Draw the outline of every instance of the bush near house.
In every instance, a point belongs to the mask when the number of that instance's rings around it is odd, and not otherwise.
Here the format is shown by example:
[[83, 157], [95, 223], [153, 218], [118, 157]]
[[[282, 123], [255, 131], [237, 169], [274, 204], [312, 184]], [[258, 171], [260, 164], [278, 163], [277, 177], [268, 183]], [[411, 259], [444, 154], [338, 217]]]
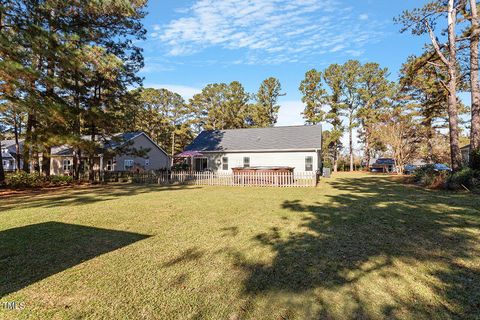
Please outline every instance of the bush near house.
[[36, 188], [50, 186], [54, 186], [67, 185], [73, 182], [72, 177], [68, 176], [51, 176], [47, 177], [37, 172], [28, 173], [23, 171], [19, 171], [9, 175], [6, 178], [6, 187], [15, 188], [13, 189], [24, 188]]
[[438, 189], [461, 190], [465, 188], [476, 190], [480, 189], [480, 171], [472, 169], [468, 167], [461, 169], [460, 171], [454, 172], [436, 171], [433, 165], [427, 165], [416, 170], [414, 180], [417, 184], [430, 188]]

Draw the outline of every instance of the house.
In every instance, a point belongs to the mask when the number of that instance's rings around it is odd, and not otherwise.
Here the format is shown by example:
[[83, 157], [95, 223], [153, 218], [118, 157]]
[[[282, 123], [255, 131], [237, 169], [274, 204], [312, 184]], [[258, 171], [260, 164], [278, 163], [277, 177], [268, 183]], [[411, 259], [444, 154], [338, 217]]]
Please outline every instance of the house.
[[469, 164], [470, 154], [470, 145], [466, 145], [460, 148], [462, 156], [462, 157], [464, 164], [468, 165]]
[[[21, 168], [23, 164], [21, 158], [19, 164], [17, 164], [16, 157], [16, 147], [15, 140], [2, 140], [1, 143], [2, 162], [4, 170], [7, 172], [12, 172], [17, 170], [17, 168]], [[23, 145], [23, 141], [21, 144], [20, 142], [20, 147], [24, 146]]]
[[[102, 139], [99, 136], [96, 140], [101, 144], [94, 158], [93, 170], [98, 171], [132, 171], [167, 170], [170, 168], [171, 160], [168, 154], [147, 135], [143, 132], [128, 132], [115, 135], [112, 138]], [[67, 145], [52, 148], [51, 159], [51, 175], [57, 175], [70, 174], [72, 169], [74, 152], [73, 148]], [[81, 158], [81, 166], [84, 172], [88, 170], [89, 162], [84, 153]], [[84, 140], [90, 140], [91, 136], [84, 136]]]
[[395, 160], [392, 158], [379, 158], [377, 159], [371, 159], [371, 164], [369, 165], [369, 169], [371, 172], [375, 172], [390, 173], [396, 172]]
[[199, 134], [190, 145], [186, 147], [184, 153], [195, 155], [185, 159], [192, 167], [193, 171], [202, 171], [209, 170], [217, 172], [231, 172], [232, 168], [263, 167], [290, 167], [296, 172], [314, 172], [321, 169], [322, 128], [319, 124], [310, 126], [286, 126], [262, 128], [254, 128], [204, 131]]

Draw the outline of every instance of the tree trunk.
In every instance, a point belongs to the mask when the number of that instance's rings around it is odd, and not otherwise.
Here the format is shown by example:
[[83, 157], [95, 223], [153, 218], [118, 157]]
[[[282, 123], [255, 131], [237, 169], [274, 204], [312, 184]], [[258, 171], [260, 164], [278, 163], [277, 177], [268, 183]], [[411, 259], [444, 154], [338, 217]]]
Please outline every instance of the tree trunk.
[[1, 149], [2, 151], [1, 138], [0, 140], [0, 186], [4, 185], [5, 181], [5, 176], [3, 164], [3, 159]]
[[476, 155], [478, 155], [480, 151], [480, 97], [479, 74], [479, 32], [480, 34], [476, 0], [470, 0], [471, 14], [471, 24], [472, 32], [470, 42], [470, 72], [471, 94], [471, 125], [470, 148], [470, 164], [472, 168], [480, 168], [480, 163], [474, 163], [475, 161], [480, 161], [480, 159], [476, 159]]
[[20, 172], [20, 161], [21, 157], [20, 154], [19, 135], [19, 125], [17, 117], [17, 115], [14, 115], [14, 130], [15, 148], [16, 156], [15, 154], [16, 168], [17, 173], [19, 170]]
[[370, 131], [368, 126], [364, 125], [365, 131], [365, 159], [367, 168], [368, 168], [370, 161]]
[[457, 105], [457, 70], [456, 47], [456, 36], [455, 32], [456, 18], [456, 9], [454, 9], [454, 0], [449, 0], [448, 9], [448, 31], [449, 53], [449, 81], [448, 86], [449, 90], [448, 101], [449, 129], [450, 127], [450, 144], [452, 168], [454, 171], [459, 170], [462, 166], [462, 159], [459, 144], [458, 114]]
[[[95, 175], [94, 169], [94, 165], [95, 147], [91, 152], [89, 156], [89, 182], [92, 183], [96, 180], [95, 179], [94, 173]], [[91, 136], [91, 140], [93, 146], [95, 142], [95, 128], [93, 124], [92, 123]]]
[[336, 173], [338, 170], [338, 150], [337, 152], [338, 148], [337, 144], [336, 142], [334, 146], [335, 150], [334, 148], [333, 159], [333, 171]]
[[450, 140], [451, 161], [452, 169], [455, 171], [459, 170], [462, 166], [462, 159], [459, 144], [458, 114], [457, 106], [456, 87], [456, 70], [450, 70], [449, 72], [450, 76], [449, 87], [450, 92], [448, 98], [448, 114], [449, 118]]
[[50, 176], [51, 160], [51, 147], [46, 147], [42, 155], [42, 172], [46, 177]]
[[449, 77], [447, 86], [448, 90], [448, 106], [447, 110], [449, 118], [449, 133], [450, 141], [451, 163], [452, 169], [455, 171], [460, 169], [462, 165], [462, 157], [459, 145], [458, 113], [457, 106], [457, 83], [457, 74], [456, 41], [456, 36], [455, 32], [457, 12], [454, 0], [448, 0], [448, 46], [449, 54], [448, 59], [443, 53], [438, 43], [437, 39], [427, 21], [425, 22], [429, 32], [433, 47], [443, 63], [447, 67]]
[[30, 111], [28, 114], [25, 138], [23, 149], [23, 171], [28, 172], [30, 172], [30, 164], [32, 151], [32, 147], [31, 145], [33, 142], [33, 133], [32, 135], [34, 120], [34, 116]]
[[352, 120], [353, 115], [350, 115], [349, 120], [349, 148], [350, 166], [350, 170], [351, 172], [354, 171], [353, 164], [353, 126], [352, 128], [353, 122], [353, 118]]

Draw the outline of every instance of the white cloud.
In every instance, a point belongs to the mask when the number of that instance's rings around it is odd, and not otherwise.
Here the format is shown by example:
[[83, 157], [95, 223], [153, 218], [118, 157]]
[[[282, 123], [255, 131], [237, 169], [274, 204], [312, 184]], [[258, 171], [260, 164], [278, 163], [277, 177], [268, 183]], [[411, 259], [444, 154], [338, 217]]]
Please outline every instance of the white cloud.
[[359, 19], [363, 21], [365, 21], [369, 19], [369, 18], [368, 14], [361, 14], [360, 16], [359, 14]]
[[179, 94], [186, 100], [190, 99], [194, 95], [201, 92], [201, 89], [189, 86], [173, 84], [144, 84], [145, 88], [166, 89]]
[[338, 52], [347, 55], [360, 52], [364, 46], [380, 36], [379, 25], [369, 19], [368, 15], [362, 13], [357, 20], [351, 8], [338, 4], [336, 0], [298, 0], [294, 1], [284, 0], [197, 0], [189, 7], [177, 12], [179, 17], [162, 26], [154, 25], [150, 38], [161, 41], [168, 49], [168, 54], [172, 56], [190, 55], [211, 47], [217, 47], [225, 49], [246, 51], [245, 56], [242, 60], [246, 63], [267, 63], [276, 64], [304, 60], [308, 57], [328, 52]]
[[285, 101], [279, 102], [280, 107], [276, 126], [293, 125], [301, 125], [305, 123], [301, 113], [302, 113], [304, 109], [304, 105], [301, 101], [293, 100], [289, 100]]

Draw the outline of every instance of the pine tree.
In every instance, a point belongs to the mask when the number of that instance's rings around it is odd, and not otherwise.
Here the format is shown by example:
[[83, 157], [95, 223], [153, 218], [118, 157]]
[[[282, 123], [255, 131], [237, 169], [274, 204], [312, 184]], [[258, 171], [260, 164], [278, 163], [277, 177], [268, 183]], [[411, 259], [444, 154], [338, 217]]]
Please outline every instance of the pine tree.
[[278, 98], [286, 94], [281, 93], [282, 90], [280, 82], [277, 78], [271, 77], [264, 80], [261, 85], [256, 95], [255, 94], [256, 103], [252, 111], [253, 126], [258, 127], [268, 127], [273, 126], [276, 124], [280, 107], [278, 104]]

